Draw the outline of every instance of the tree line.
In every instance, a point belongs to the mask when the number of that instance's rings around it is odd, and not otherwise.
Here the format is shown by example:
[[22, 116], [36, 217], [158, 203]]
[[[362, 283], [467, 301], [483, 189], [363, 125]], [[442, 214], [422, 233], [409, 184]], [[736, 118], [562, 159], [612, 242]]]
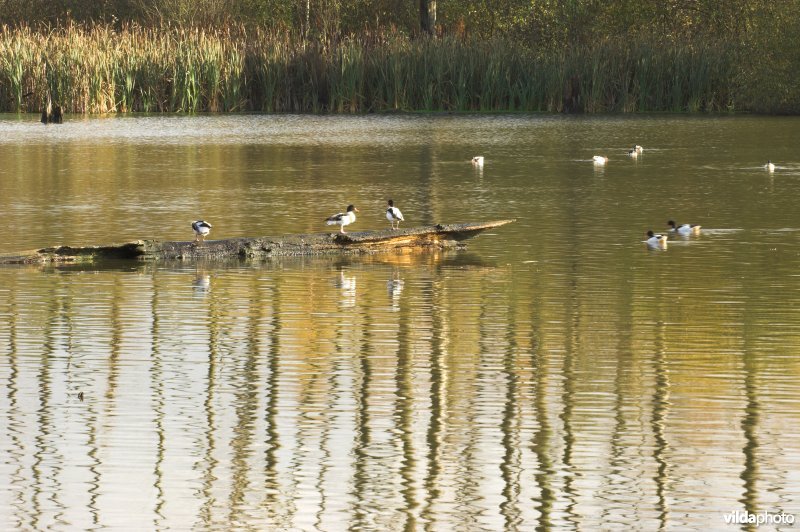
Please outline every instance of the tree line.
[[133, 23], [148, 26], [175, 25], [207, 28], [233, 24], [284, 31], [310, 38], [339, 38], [350, 35], [391, 31], [412, 35], [425, 32], [481, 39], [500, 37], [530, 46], [562, 46], [566, 44], [588, 44], [599, 39], [619, 37], [634, 39], [656, 35], [671, 40], [709, 38], [743, 42], [760, 33], [778, 33], [796, 37], [800, 19], [800, 0], [619, 0], [612, 2], [601, 0], [429, 0], [101, 0], [89, 2], [82, 0], [0, 0], [0, 25], [54, 26], [70, 22], [124, 25]]

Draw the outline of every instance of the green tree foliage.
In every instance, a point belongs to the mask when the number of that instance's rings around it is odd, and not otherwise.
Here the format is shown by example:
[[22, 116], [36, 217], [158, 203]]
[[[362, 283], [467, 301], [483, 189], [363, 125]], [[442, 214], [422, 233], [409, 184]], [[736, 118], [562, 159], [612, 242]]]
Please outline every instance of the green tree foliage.
[[743, 95], [752, 110], [761, 112], [800, 113], [800, 30], [800, 0], [776, 0], [759, 6], [758, 16], [749, 20], [745, 36], [740, 43], [740, 80]]
[[590, 44], [600, 39], [615, 37], [637, 38], [657, 36], [672, 40], [702, 37], [741, 42], [757, 30], [770, 28], [775, 23], [792, 25], [797, 22], [798, 0], [619, 0], [612, 2], [604, 0], [440, 0], [337, 0], [94, 0], [0, 0], [0, 24], [36, 26], [40, 24], [55, 25], [70, 21], [154, 25], [172, 24], [207, 27], [231, 23], [313, 37], [340, 38], [348, 35], [392, 31], [413, 35], [419, 33], [421, 11], [435, 13], [436, 33], [440, 35], [470, 36], [483, 39], [500, 36], [529, 46], [554, 46]]

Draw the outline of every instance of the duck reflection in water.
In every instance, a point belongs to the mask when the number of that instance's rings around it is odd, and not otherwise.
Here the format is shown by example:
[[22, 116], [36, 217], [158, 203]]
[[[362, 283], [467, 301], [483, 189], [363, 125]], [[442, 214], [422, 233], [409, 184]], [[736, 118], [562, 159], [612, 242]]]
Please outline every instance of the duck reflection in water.
[[203, 270], [197, 270], [195, 277], [192, 283], [195, 295], [200, 296], [205, 296], [210, 291], [211, 287], [211, 275], [207, 273]]
[[394, 313], [400, 310], [400, 299], [404, 286], [404, 281], [399, 276], [399, 274], [396, 270], [393, 274], [392, 278], [387, 281], [387, 290], [391, 304], [391, 308]]
[[355, 306], [356, 302], [356, 277], [351, 275], [345, 275], [345, 270], [340, 270], [339, 277], [335, 279], [334, 284], [340, 291], [341, 295], [340, 299], [340, 303], [343, 308], [351, 308]]

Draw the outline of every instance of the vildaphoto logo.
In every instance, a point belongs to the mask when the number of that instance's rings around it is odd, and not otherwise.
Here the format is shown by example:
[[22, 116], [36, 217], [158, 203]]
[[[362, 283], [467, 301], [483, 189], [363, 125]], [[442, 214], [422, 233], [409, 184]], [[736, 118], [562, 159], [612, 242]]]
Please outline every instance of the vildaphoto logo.
[[756, 513], [751, 513], [747, 511], [734, 511], [724, 515], [725, 524], [753, 524], [757, 526], [764, 525], [794, 525], [796, 517], [792, 514], [778, 513], [770, 513], [765, 511]]

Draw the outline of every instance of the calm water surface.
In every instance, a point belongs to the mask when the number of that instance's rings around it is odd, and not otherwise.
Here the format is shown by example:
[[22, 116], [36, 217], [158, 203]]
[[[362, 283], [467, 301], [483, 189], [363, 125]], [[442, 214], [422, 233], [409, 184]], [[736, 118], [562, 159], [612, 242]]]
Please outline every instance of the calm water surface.
[[[800, 163], [800, 119], [675, 117], [591, 118], [507, 116], [367, 117], [243, 116], [77, 119], [46, 128], [30, 117], [0, 116], [0, 253], [58, 244], [99, 244], [145, 238], [191, 240], [190, 221], [201, 217], [213, 224], [212, 238], [326, 231], [323, 219], [353, 202], [362, 211], [352, 230], [385, 228], [384, 200], [393, 197], [409, 225], [516, 218], [518, 222], [477, 238], [466, 252], [228, 262], [107, 265], [103, 268], [3, 267], [0, 278], [0, 530], [602, 530], [752, 530], [724, 522], [731, 511], [800, 514]], [[673, 239], [666, 250], [650, 250], [641, 242], [647, 229], [663, 230], [668, 219], [704, 225], [700, 237]], [[636, 161], [625, 155], [635, 142], [646, 149]], [[605, 169], [591, 165], [595, 153], [611, 158]], [[473, 155], [486, 156], [482, 171], [468, 164]], [[773, 175], [761, 168], [768, 158], [779, 166]]]

